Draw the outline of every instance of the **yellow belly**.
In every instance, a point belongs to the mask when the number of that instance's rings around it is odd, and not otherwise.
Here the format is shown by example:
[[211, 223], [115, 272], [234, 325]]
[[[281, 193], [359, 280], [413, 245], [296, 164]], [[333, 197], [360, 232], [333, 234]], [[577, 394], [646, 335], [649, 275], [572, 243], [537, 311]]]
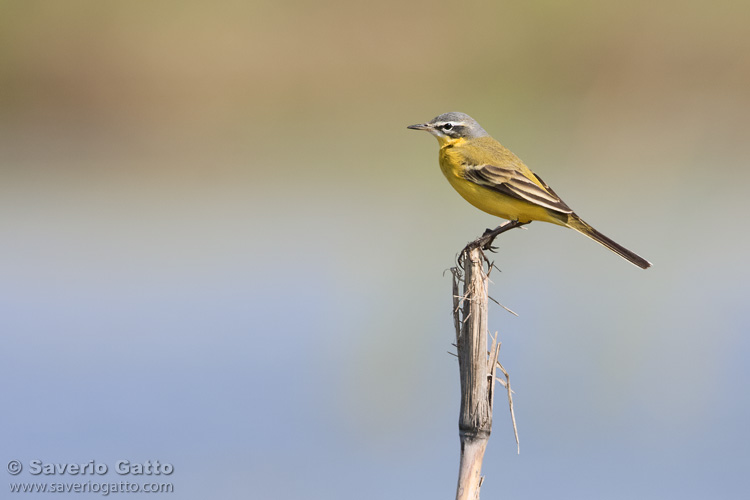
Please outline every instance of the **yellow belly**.
[[459, 176], [455, 169], [441, 161], [441, 170], [451, 185], [464, 199], [477, 208], [492, 215], [509, 220], [516, 220], [525, 223], [535, 220], [544, 221], [562, 225], [562, 222], [552, 217], [547, 209], [531, 203], [478, 185]]

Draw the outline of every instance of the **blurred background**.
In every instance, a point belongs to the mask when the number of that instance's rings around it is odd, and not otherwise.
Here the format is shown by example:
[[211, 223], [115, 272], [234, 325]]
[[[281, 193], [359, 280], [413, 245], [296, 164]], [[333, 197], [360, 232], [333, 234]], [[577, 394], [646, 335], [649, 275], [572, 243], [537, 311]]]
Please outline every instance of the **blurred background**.
[[588, 222], [655, 264], [644, 272], [574, 232], [540, 222], [502, 236], [490, 293], [520, 317], [493, 305], [489, 323], [503, 341], [500, 357], [513, 382], [522, 453], [517, 456], [505, 397], [497, 397], [493, 433], [484, 463], [483, 498], [705, 499], [743, 497], [748, 491], [750, 396], [748, 295], [750, 238], [745, 213], [750, 155], [750, 3], [737, 1], [401, 2], [1, 1], [0, 10], [0, 375], [4, 383], [0, 441], [3, 462], [20, 459], [27, 469], [5, 481], [76, 480], [75, 476], [30, 476], [27, 461], [96, 463], [159, 461], [174, 464], [175, 498], [452, 498], [458, 470], [458, 367], [452, 351], [450, 268], [460, 247], [499, 221], [472, 208], [452, 190], [438, 169], [436, 140], [404, 128], [448, 111], [466, 111], [538, 173]]

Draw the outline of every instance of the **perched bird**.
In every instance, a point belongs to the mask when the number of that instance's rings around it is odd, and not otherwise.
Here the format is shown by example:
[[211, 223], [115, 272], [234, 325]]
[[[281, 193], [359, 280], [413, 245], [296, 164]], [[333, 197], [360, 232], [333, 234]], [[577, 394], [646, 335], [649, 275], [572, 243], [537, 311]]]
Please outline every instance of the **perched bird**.
[[574, 229], [601, 244], [642, 269], [650, 267], [651, 263], [602, 234], [581, 219], [539, 176], [535, 174], [515, 155], [490, 136], [474, 119], [464, 113], [452, 112], [440, 115], [427, 123], [411, 125], [406, 128], [427, 131], [436, 137], [440, 145], [439, 162], [442, 172], [456, 191], [471, 204], [483, 211], [502, 218], [524, 224], [535, 220], [548, 222]]

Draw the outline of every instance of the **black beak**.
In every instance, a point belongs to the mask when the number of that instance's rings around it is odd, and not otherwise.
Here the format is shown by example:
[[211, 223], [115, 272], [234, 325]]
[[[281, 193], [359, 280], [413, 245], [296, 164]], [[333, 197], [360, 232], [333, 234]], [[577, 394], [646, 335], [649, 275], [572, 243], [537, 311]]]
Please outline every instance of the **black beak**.
[[419, 130], [427, 130], [431, 128], [431, 126], [430, 125], [425, 123], [426, 124], [417, 124], [411, 125], [407, 127], [408, 129]]

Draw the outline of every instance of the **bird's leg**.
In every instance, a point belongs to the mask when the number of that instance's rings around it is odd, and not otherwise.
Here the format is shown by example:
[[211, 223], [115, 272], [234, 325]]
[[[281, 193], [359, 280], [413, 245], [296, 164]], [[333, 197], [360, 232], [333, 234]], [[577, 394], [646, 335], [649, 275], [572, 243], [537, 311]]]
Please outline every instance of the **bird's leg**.
[[513, 228], [521, 226], [528, 223], [523, 223], [517, 220], [507, 221], [493, 230], [487, 229], [482, 236], [478, 238], [469, 244], [468, 247], [478, 247], [484, 250], [494, 251], [492, 244], [497, 236]]

